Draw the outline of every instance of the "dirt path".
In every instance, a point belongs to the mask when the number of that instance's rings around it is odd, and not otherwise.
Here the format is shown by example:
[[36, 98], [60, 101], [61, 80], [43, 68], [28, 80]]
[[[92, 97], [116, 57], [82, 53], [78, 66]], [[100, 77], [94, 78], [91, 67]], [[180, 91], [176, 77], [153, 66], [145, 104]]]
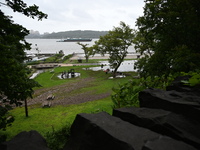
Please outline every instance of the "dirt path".
[[92, 82], [95, 79], [93, 78], [88, 78], [86, 79], [79, 79], [79, 81], [77, 82], [72, 83], [68, 83], [50, 88], [41, 89], [35, 90], [34, 97], [33, 99], [29, 99], [28, 101], [28, 105], [38, 105], [39, 103], [39, 107], [41, 107], [43, 102], [44, 102], [49, 95], [53, 94], [55, 97], [55, 99], [51, 101], [53, 106], [60, 105], [77, 104], [100, 99], [108, 97], [112, 93], [109, 93], [97, 94], [95, 90], [94, 90], [87, 92], [82, 92], [83, 88], [88, 87], [89, 87]]

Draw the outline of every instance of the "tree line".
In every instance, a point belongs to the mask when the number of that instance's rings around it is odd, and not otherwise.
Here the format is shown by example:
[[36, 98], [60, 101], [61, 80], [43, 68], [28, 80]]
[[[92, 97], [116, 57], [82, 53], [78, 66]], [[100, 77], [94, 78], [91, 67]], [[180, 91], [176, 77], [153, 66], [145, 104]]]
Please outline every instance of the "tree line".
[[28, 38], [35, 38], [50, 39], [54, 39], [71, 38], [91, 38], [96, 39], [107, 34], [109, 32], [107, 31], [101, 31], [85, 30], [75, 30], [73, 31], [56, 32], [55, 34], [55, 32], [47, 34], [48, 33], [42, 34], [38, 34], [38, 31], [37, 34], [31, 33], [25, 37]]

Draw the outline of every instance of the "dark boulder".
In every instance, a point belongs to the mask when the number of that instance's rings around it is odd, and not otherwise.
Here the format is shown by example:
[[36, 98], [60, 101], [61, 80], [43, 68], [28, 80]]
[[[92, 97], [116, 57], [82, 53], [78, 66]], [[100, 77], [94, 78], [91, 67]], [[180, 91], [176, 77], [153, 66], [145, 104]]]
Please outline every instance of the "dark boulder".
[[[161, 139], [162, 135], [141, 127], [136, 126], [106, 113], [102, 112], [97, 114], [78, 114], [72, 126], [71, 131], [71, 140], [69, 144], [63, 149], [66, 150], [121, 150], [142, 150], [142, 147], [147, 148], [148, 141], [154, 141], [157, 139]], [[169, 149], [174, 145], [181, 148], [182, 145], [191, 148], [186, 150], [196, 150], [188, 145], [176, 140], [166, 137], [166, 138], [174, 142], [172, 142], [167, 146]], [[157, 144], [155, 141], [155, 147]]]
[[189, 119], [186, 117], [167, 111], [159, 109], [141, 108], [132, 107], [130, 108], [122, 108], [113, 110], [113, 116], [118, 117], [125, 121], [129, 122], [132, 124], [149, 129], [160, 134], [166, 135], [170, 137], [175, 139], [184, 141], [184, 142], [194, 146], [195, 147], [199, 149], [200, 149], [200, 123]]
[[139, 93], [140, 108], [141, 107], [154, 108], [158, 109], [162, 109], [176, 113], [184, 115], [190, 118], [200, 122], [200, 97], [195, 95], [188, 95], [187, 93], [183, 93], [174, 91], [165, 91], [157, 89], [147, 89]]
[[22, 132], [17, 135], [11, 140], [3, 143], [4, 146], [7, 147], [7, 150], [50, 150], [47, 146], [45, 139], [36, 131], [31, 131], [27, 132], [26, 131]]
[[136, 126], [122, 120], [118, 118], [112, 116], [106, 113], [99, 113], [97, 114], [78, 114], [71, 128], [71, 140], [68, 144], [64, 149], [65, 150], [120, 150], [141, 150], [145, 143], [145, 141], [151, 140], [159, 138], [160, 135], [154, 132], [147, 129]]
[[162, 136], [161, 136], [157, 139], [155, 139], [151, 141], [147, 141], [145, 145], [142, 149], [143, 150], [197, 150], [191, 146], [184, 143], [180, 141], [176, 141], [170, 138]]

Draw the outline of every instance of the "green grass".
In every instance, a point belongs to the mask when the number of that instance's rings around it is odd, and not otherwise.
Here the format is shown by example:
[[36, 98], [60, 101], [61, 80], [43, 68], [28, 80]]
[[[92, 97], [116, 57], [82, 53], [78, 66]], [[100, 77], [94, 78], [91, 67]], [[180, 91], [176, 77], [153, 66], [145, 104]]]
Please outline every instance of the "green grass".
[[[52, 130], [52, 126], [56, 130], [60, 129], [68, 124], [72, 124], [77, 114], [82, 113], [93, 113], [101, 111], [105, 111], [112, 114], [112, 106], [113, 104], [110, 96], [103, 99], [88, 102], [80, 104], [64, 106], [56, 106], [49, 108], [41, 108], [40, 105], [36, 106], [29, 106], [29, 116], [27, 119], [25, 116], [24, 108], [16, 108], [9, 112], [16, 118], [12, 126], [7, 128], [5, 132], [8, 136], [8, 140], [14, 136], [22, 131], [36, 130], [44, 136], [48, 132]], [[41, 74], [37, 76], [35, 80], [43, 86], [39, 88], [44, 88], [55, 87], [59, 85], [66, 84], [74, 82], [78, 82], [82, 79], [89, 78], [93, 78], [94, 80], [86, 86], [77, 92], [82, 92], [95, 91], [95, 94], [107, 93], [108, 92], [112, 93], [112, 88], [118, 86], [119, 83], [124, 83], [131, 79], [131, 75], [125, 78], [111, 79], [107, 79], [112, 74], [106, 74], [102, 71], [98, 71], [84, 70], [81, 68], [89, 67], [91, 66], [75, 66], [71, 67], [58, 67], [54, 69], [54, 73], [46, 72]], [[67, 71], [73, 68], [76, 72], [80, 72], [81, 76], [76, 78], [70, 79], [60, 79], [56, 76], [63, 71]], [[134, 73], [130, 73], [128, 74], [134, 75]]]
[[75, 81], [79, 78], [69, 79], [60, 79], [57, 77], [61, 72], [66, 71], [66, 72], [71, 69], [75, 69], [75, 72], [80, 72], [81, 74], [81, 78], [85, 78], [86, 77], [84, 71], [81, 66], [74, 66], [72, 67], [58, 67], [54, 69], [54, 73], [51, 73], [48, 71], [44, 73], [38, 75], [35, 79], [38, 83], [42, 85], [42, 88], [45, 88], [54, 86], [63, 84], [67, 82], [77, 82]]
[[24, 112], [24, 108], [17, 108], [11, 111], [10, 113], [15, 117], [15, 121], [13, 122], [12, 126], [7, 128], [6, 134], [8, 135], [8, 139], [12, 138], [12, 137], [21, 132], [24, 131], [36, 130], [44, 136], [48, 131], [51, 131], [52, 127], [56, 130], [57, 130], [68, 124], [72, 124], [77, 114], [82, 113], [95, 113], [101, 111], [105, 111], [111, 114], [112, 114], [112, 101], [108, 98], [107, 98], [99, 100], [75, 105], [63, 106], [59, 106], [48, 108], [33, 108], [29, 107], [29, 117], [25, 117]]

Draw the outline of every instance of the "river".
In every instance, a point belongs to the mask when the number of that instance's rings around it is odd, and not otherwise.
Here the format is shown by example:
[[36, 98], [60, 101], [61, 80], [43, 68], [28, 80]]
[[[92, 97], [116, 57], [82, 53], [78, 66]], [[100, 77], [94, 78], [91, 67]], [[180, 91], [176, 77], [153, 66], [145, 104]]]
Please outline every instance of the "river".
[[[37, 48], [39, 51], [39, 53], [57, 53], [61, 50], [63, 51], [65, 55], [71, 54], [74, 53], [84, 53], [81, 46], [76, 43], [78, 42], [56, 42], [60, 39], [26, 39], [26, 41], [32, 44], [31, 49], [32, 50], [27, 51], [27, 54], [38, 53]], [[99, 40], [98, 39], [94, 39], [90, 42], [82, 42], [85, 44], [90, 44], [87, 46], [91, 46], [94, 45], [95, 41]], [[132, 46], [130, 46], [128, 50], [130, 52], [135, 52], [134, 47]]]

